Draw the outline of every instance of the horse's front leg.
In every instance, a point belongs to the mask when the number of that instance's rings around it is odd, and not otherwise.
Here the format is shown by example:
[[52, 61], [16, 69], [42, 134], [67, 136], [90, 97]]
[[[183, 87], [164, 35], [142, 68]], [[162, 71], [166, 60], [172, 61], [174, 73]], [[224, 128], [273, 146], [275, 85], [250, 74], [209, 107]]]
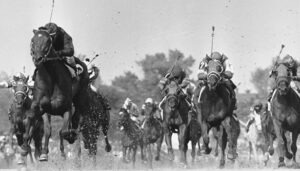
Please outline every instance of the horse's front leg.
[[179, 147], [181, 155], [180, 157], [180, 161], [185, 165], [187, 164], [186, 156], [187, 148], [187, 125], [183, 124], [179, 127], [179, 133], [178, 137], [179, 143]]
[[211, 150], [212, 150], [209, 146], [209, 136], [208, 134], [209, 130], [208, 123], [206, 121], [202, 121], [201, 127], [203, 143], [203, 149], [205, 154], [210, 154]]
[[225, 151], [227, 144], [227, 136], [223, 127], [221, 125], [219, 133], [219, 139], [221, 150], [221, 156], [220, 163], [219, 167], [222, 168], [225, 166]]
[[155, 159], [156, 161], [160, 160], [160, 153], [163, 140], [163, 134], [161, 131], [161, 134], [159, 138], [156, 143], [157, 145], [157, 153]]
[[152, 161], [153, 161], [152, 153], [151, 144], [147, 144], [147, 150], [148, 156], [149, 168], [152, 169], [153, 169]]
[[284, 143], [285, 156], [289, 159], [292, 159], [293, 155], [294, 154], [291, 154], [288, 148], [288, 145], [290, 145], [290, 142], [289, 144], [286, 137], [286, 133], [285, 131], [282, 135], [282, 136]]
[[45, 112], [42, 116], [43, 120], [44, 130], [44, 137], [43, 135], [44, 143], [44, 147], [43, 145], [42, 150], [39, 160], [42, 161], [48, 161], [48, 157], [49, 149], [48, 150], [49, 141], [51, 134], [51, 120], [50, 115], [49, 115], [46, 113]]
[[283, 135], [284, 137], [284, 132], [282, 128], [282, 126], [280, 122], [280, 121], [275, 118], [273, 118], [273, 122], [275, 131], [277, 137], [277, 141], [278, 143], [277, 148], [279, 160], [278, 167], [283, 167], [285, 166], [284, 157], [284, 150], [285, 152], [284, 145], [284, 140]]
[[231, 122], [231, 118], [230, 117], [226, 117], [224, 121], [223, 120], [222, 124], [225, 129], [228, 139], [228, 147], [229, 147], [228, 151], [227, 158], [231, 160], [234, 160], [236, 155], [235, 156], [236, 152], [234, 150], [233, 136], [233, 132], [231, 131], [233, 131], [232, 124], [229, 122]]
[[172, 137], [172, 133], [167, 126], [165, 126], [164, 131], [165, 137], [165, 141], [167, 146], [169, 158], [170, 157], [169, 159], [172, 161], [174, 160], [174, 154], [172, 146], [172, 142], [171, 137]]
[[297, 145], [298, 132], [296, 131], [295, 130], [292, 134], [292, 141], [291, 148], [293, 155], [293, 159], [294, 163], [296, 163], [296, 159]]
[[135, 168], [136, 157], [137, 149], [137, 145], [133, 145], [132, 151], [133, 149], [132, 156], [132, 160], [133, 168]]

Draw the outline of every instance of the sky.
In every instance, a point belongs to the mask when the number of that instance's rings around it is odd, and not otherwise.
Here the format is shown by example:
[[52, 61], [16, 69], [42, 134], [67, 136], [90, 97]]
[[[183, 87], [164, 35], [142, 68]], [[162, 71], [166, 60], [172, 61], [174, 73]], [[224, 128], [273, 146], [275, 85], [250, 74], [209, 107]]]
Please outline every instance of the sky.
[[[117, 76], [121, 75], [126, 71], [131, 71], [142, 77], [142, 70], [136, 65], [136, 61], [143, 59], [146, 54], [154, 54], [160, 52], [167, 53], [171, 49], [177, 49], [187, 56], [193, 56], [196, 60], [191, 77], [196, 78], [197, 67], [200, 61], [205, 55], [210, 53], [211, 45], [211, 27], [215, 25], [214, 51], [219, 51], [229, 57], [235, 71], [233, 80], [239, 87], [240, 92], [249, 89], [253, 91], [253, 86], [250, 81], [251, 73], [258, 67], [266, 67], [270, 65], [272, 58], [278, 54], [281, 44], [286, 44], [282, 55], [289, 54], [299, 60], [300, 48], [300, 22], [299, 18], [300, 6], [300, 1], [295, 0], [176, 0], [60, 0], [55, 0], [52, 21], [62, 27], [72, 36], [76, 54], [85, 54], [91, 57], [97, 53], [101, 56], [94, 61], [100, 67], [102, 80], [108, 85]], [[0, 0], [0, 19], [1, 23], [0, 30], [0, 69], [9, 73], [20, 71], [25, 65], [27, 73], [32, 73], [34, 68], [30, 53], [30, 40], [33, 35], [32, 30], [49, 22], [52, 4], [52, 0]]]

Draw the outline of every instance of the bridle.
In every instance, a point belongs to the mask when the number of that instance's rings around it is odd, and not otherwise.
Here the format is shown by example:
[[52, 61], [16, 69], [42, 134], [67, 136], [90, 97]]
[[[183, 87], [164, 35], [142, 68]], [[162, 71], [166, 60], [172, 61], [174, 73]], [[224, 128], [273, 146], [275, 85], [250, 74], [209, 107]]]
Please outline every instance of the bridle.
[[[39, 32], [43, 32], [47, 34], [48, 36], [49, 34], [50, 42], [50, 46], [48, 48], [47, 52], [42, 56], [40, 57], [43, 58], [39, 61], [37, 62], [42, 63], [49, 61], [58, 60], [62, 60], [62, 58], [60, 57], [55, 57], [47, 58], [51, 52], [51, 51], [53, 48], [53, 39], [50, 33], [49, 33], [45, 30], [39, 30]], [[33, 43], [31, 40], [31, 56], [34, 57], [33, 50], [32, 51], [33, 47]], [[35, 33], [38, 34], [40, 33]], [[34, 60], [35, 62], [35, 59]]]

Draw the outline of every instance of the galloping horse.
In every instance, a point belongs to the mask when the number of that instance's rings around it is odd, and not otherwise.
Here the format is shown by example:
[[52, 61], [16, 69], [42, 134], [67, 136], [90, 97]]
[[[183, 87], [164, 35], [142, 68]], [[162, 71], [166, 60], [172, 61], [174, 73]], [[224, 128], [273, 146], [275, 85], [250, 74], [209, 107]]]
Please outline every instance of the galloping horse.
[[[192, 139], [188, 136], [193, 136], [197, 134], [189, 135], [189, 114], [190, 116], [190, 121], [192, 117], [189, 113], [190, 107], [184, 96], [182, 95], [182, 91], [180, 87], [175, 80], [171, 80], [166, 87], [167, 91], [166, 100], [161, 106], [163, 110], [163, 125], [165, 137], [166, 145], [167, 143], [168, 153], [172, 162], [174, 159], [174, 154], [171, 141], [172, 133], [178, 133], [179, 146], [180, 154], [180, 160], [185, 166], [187, 163], [186, 154], [188, 147], [187, 145], [189, 140]], [[200, 137], [200, 135], [196, 141], [197, 142]], [[192, 143], [195, 145], [197, 143]]]
[[[300, 99], [294, 90], [290, 87], [290, 83], [292, 78], [288, 67], [282, 63], [278, 63], [275, 70], [273, 73], [275, 77], [276, 85], [276, 89], [271, 100], [271, 111], [273, 118], [273, 122], [277, 139], [278, 141], [278, 147], [277, 145], [279, 160], [278, 167], [285, 166], [284, 157], [284, 152], [286, 157], [290, 159], [293, 158], [294, 164], [296, 164], [296, 155], [297, 147], [296, 143], [300, 129]], [[290, 131], [292, 134], [292, 140], [291, 149], [293, 154], [290, 154], [287, 147], [287, 140], [285, 134], [286, 131]]]
[[[218, 127], [222, 125], [224, 128], [228, 137], [229, 148], [227, 156], [229, 159], [233, 159], [236, 157], [233, 146], [233, 142], [234, 138], [230, 130], [231, 129], [230, 122], [230, 118], [233, 114], [233, 108], [231, 96], [229, 91], [226, 86], [222, 84], [222, 74], [224, 70], [223, 66], [219, 62], [214, 60], [209, 60], [208, 65], [207, 86], [202, 86], [199, 84], [196, 89], [194, 94], [193, 101], [196, 107], [198, 114], [198, 120], [201, 126], [202, 133], [205, 151], [206, 154], [209, 154], [211, 150], [208, 145], [209, 145], [209, 139], [208, 134], [209, 130], [213, 127]], [[224, 137], [222, 140], [222, 154], [223, 154], [226, 147], [227, 142], [227, 138]], [[222, 168], [225, 164], [225, 159], [223, 155], [222, 155], [220, 165]], [[226, 136], [224, 135], [222, 130], [220, 137]]]
[[122, 138], [121, 138], [123, 149], [123, 161], [126, 162], [126, 153], [128, 149], [133, 151], [132, 156], [133, 167], [135, 167], [136, 155], [137, 149], [139, 145], [141, 148], [141, 156], [142, 160], [144, 159], [143, 146], [143, 131], [130, 117], [130, 115], [125, 108], [121, 108], [119, 113], [120, 117], [119, 126], [122, 131]]
[[[25, 126], [28, 121], [26, 117], [26, 112], [27, 114], [30, 110], [30, 109], [32, 102], [28, 95], [29, 91], [29, 88], [27, 84], [28, 78], [26, 80], [22, 81], [17, 81], [15, 85], [13, 86], [14, 98], [13, 102], [11, 106], [11, 111], [10, 122], [11, 120], [10, 140], [12, 141], [13, 134], [15, 134], [17, 139], [17, 142], [19, 146], [23, 145], [24, 141], [23, 135], [25, 134]], [[32, 139], [34, 140], [35, 147], [35, 151], [34, 155], [37, 161], [40, 156], [42, 148], [42, 138], [44, 133], [43, 124], [43, 119], [40, 117], [36, 120], [34, 128], [31, 130], [33, 135]], [[24, 164], [25, 161], [21, 158], [20, 158], [18, 162], [18, 164]], [[32, 159], [31, 152], [30, 154], [30, 158]]]
[[83, 118], [82, 125], [82, 133], [84, 145], [85, 148], [89, 150], [89, 156], [92, 157], [94, 166], [96, 166], [97, 143], [98, 138], [100, 134], [100, 126], [102, 127], [102, 131], [104, 135], [105, 139], [106, 146], [105, 148], [106, 152], [110, 152], [111, 150], [111, 146], [108, 140], [107, 134], [108, 132], [109, 127], [110, 115], [109, 111], [105, 109], [102, 102], [101, 103], [101, 98], [98, 97], [100, 96], [89, 87], [87, 91], [89, 100], [89, 105], [87, 113]]
[[[44, 30], [34, 30], [34, 35], [31, 41], [31, 53], [36, 69], [35, 80], [33, 92], [33, 101], [31, 107], [32, 112], [28, 117], [28, 122], [26, 125], [26, 135], [24, 136], [25, 140], [23, 146], [24, 153], [28, 152], [28, 138], [32, 136], [29, 131], [36, 118], [43, 116], [45, 128], [45, 141], [40, 159], [42, 161], [48, 161], [48, 148], [49, 138], [51, 134], [51, 129], [50, 118], [45, 116], [46, 113], [63, 117], [63, 126], [59, 132], [60, 138], [60, 149], [63, 157], [65, 156], [63, 143], [63, 139], [66, 139], [70, 144], [74, 143], [77, 138], [78, 131], [83, 114], [87, 111], [88, 101], [86, 92], [88, 84], [88, 74], [86, 65], [77, 58], [75, 58], [76, 63], [81, 65], [83, 70], [78, 81], [73, 80], [64, 60], [56, 54], [52, 46], [52, 39], [49, 33]], [[75, 108], [75, 113], [72, 115], [72, 102]]]
[[155, 109], [152, 104], [146, 104], [145, 107], [145, 119], [142, 126], [143, 132], [143, 146], [147, 148], [148, 156], [149, 167], [152, 168], [152, 153], [151, 144], [157, 143], [157, 154], [155, 158], [155, 160], [159, 160], [160, 158], [160, 152], [164, 134], [163, 133], [163, 129], [161, 121], [153, 117], [156, 111], [156, 107]]

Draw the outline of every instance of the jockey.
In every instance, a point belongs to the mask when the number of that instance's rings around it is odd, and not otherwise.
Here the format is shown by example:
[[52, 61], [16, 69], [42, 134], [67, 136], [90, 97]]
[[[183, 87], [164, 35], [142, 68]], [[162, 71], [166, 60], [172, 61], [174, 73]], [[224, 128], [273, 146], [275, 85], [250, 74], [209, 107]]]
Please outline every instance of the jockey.
[[142, 116], [147, 117], [146, 114], [147, 116], [146, 112], [146, 108], [151, 110], [152, 113], [150, 113], [154, 115], [152, 116], [157, 119], [161, 119], [160, 113], [158, 113], [158, 107], [157, 105], [152, 98], [148, 98], [144, 101], [146, 102], [142, 105], [141, 114]]
[[210, 60], [214, 60], [219, 61], [222, 65], [224, 69], [222, 73], [222, 84], [223, 82], [231, 93], [231, 96], [233, 101], [233, 105], [234, 109], [237, 109], [236, 104], [236, 97], [234, 89], [236, 88], [236, 85], [232, 82], [231, 78], [233, 77], [233, 70], [232, 66], [229, 62], [229, 60], [227, 56], [223, 54], [222, 55], [218, 52], [213, 52], [210, 58], [208, 55], [200, 62], [198, 74], [198, 78], [200, 82], [202, 84], [206, 82], [207, 74], [207, 69], [208, 63]]
[[130, 114], [130, 118], [137, 123], [138, 126], [139, 124], [139, 111], [137, 105], [135, 103], [134, 104], [130, 98], [126, 98], [126, 99], [122, 107], [122, 108], [128, 110], [126, 111]]
[[[85, 58], [83, 62], [87, 65], [89, 77], [90, 83], [94, 82], [97, 78], [99, 76], [100, 70], [98, 67], [93, 64], [90, 63], [90, 59], [89, 58]], [[92, 85], [94, 84], [90, 84], [91, 89], [98, 94], [98, 95], [101, 99], [106, 110], [111, 110], [111, 108], [109, 104], [107, 99], [98, 91], [97, 92], [97, 88]]]
[[[186, 74], [184, 70], [180, 65], [176, 64], [170, 69], [169, 70], [166, 76], [160, 80], [158, 87], [163, 91], [165, 97], [162, 100], [159, 104], [159, 106], [160, 110], [162, 105], [166, 99], [166, 95], [167, 93], [165, 87], [171, 82], [169, 81], [174, 81], [178, 84], [181, 89], [182, 90], [184, 89], [182, 88], [186, 88], [189, 83], [188, 84], [188, 80], [184, 79], [186, 78]], [[185, 95], [186, 91], [180, 91], [183, 92], [180, 94], [184, 96], [186, 100], [189, 104], [190, 105], [191, 100], [186, 97], [190, 97], [186, 94]]]
[[[4, 81], [0, 82], [0, 88], [11, 88], [17, 84], [17, 82], [19, 82], [26, 83], [27, 79], [25, 75], [21, 72], [17, 72], [17, 73], [13, 75], [12, 79], [8, 81]], [[10, 120], [12, 119], [12, 104], [13, 106], [12, 102], [8, 110], [9, 121]]]
[[[291, 74], [292, 77], [293, 75], [294, 80], [299, 81], [300, 79], [300, 77], [297, 76], [297, 72], [298, 64], [293, 58], [292, 56], [288, 55], [287, 55], [282, 59], [281, 63], [285, 64], [288, 67]], [[271, 83], [271, 89], [268, 95], [268, 102], [270, 102], [273, 95], [275, 88], [276, 90], [276, 85], [275, 83]], [[290, 84], [293, 89], [298, 94], [297, 92], [299, 91], [298, 88], [293, 80], [292, 80]], [[277, 66], [277, 62], [276, 62], [269, 76], [270, 77], [274, 77], [274, 70], [276, 69], [275, 67]]]
[[256, 118], [260, 117], [261, 113], [264, 112], [263, 109], [263, 104], [261, 102], [257, 100], [256, 102], [255, 100], [253, 107], [249, 110], [251, 110], [250, 117], [250, 118], [247, 123], [246, 126], [246, 132], [250, 131], [249, 130], [250, 125], [254, 123], [256, 121], [254, 120], [258, 120]]
[[[74, 48], [72, 38], [65, 30], [57, 25], [58, 24], [53, 23], [49, 22], [51, 23], [48, 23], [44, 26], [43, 27], [39, 27], [39, 30], [44, 30], [48, 31], [52, 38], [52, 45], [57, 55], [65, 60], [73, 78], [74, 78], [78, 79], [77, 68], [78, 67], [80, 68], [81, 66], [77, 66], [75, 61], [74, 54]], [[33, 79], [34, 77], [35, 79], [36, 70], [35, 70]]]

